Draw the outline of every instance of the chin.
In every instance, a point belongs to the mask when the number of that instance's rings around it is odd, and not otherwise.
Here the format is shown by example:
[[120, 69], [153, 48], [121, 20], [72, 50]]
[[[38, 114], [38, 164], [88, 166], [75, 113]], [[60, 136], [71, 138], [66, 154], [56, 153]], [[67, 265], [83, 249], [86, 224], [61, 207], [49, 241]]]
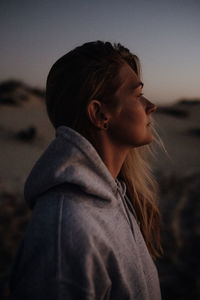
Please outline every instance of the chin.
[[154, 139], [154, 137], [152, 135], [146, 142], [146, 144], [150, 144]]
[[151, 136], [147, 138], [142, 141], [139, 142], [132, 147], [137, 147], [144, 146], [150, 144], [153, 140], [154, 139], [153, 136]]

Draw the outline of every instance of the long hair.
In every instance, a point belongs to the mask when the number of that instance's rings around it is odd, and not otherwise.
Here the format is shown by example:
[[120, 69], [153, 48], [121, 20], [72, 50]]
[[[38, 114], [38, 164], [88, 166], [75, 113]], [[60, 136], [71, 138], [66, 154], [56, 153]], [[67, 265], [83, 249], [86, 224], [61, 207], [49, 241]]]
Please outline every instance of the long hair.
[[[120, 44], [112, 44], [108, 42], [97, 41], [83, 44], [61, 57], [53, 66], [50, 71], [47, 79], [46, 92], [46, 102], [48, 115], [54, 127], [56, 128], [61, 125], [66, 125], [76, 130], [87, 138], [91, 133], [91, 125], [86, 113], [86, 108], [90, 100], [97, 99], [105, 103], [111, 108], [116, 106], [115, 100], [113, 96], [119, 85], [119, 70], [125, 62], [132, 68], [139, 77], [141, 76], [139, 59], [126, 48]], [[149, 144], [141, 147], [134, 148], [130, 151], [124, 162], [119, 175], [122, 180], [126, 183], [128, 196], [133, 206], [145, 241], [150, 253], [153, 258], [158, 257], [161, 251], [160, 236], [160, 215], [157, 206], [157, 186], [156, 182], [153, 178], [148, 155], [151, 152]]]

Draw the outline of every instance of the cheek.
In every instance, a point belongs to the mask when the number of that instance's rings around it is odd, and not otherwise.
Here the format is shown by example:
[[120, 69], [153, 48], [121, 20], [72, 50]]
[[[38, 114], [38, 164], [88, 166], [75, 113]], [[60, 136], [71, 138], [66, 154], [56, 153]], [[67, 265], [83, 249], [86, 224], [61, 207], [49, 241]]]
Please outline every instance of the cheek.
[[112, 134], [117, 136], [121, 139], [137, 139], [138, 137], [143, 135], [144, 129], [144, 114], [138, 109], [137, 108], [133, 109], [127, 108], [129, 109], [124, 109], [120, 111], [118, 115], [113, 120], [111, 128], [112, 128]]
[[136, 107], [133, 109], [134, 108], [124, 110], [121, 112], [120, 117], [121, 123], [129, 127], [143, 127], [146, 121], [146, 117], [143, 108], [141, 109], [140, 107]]

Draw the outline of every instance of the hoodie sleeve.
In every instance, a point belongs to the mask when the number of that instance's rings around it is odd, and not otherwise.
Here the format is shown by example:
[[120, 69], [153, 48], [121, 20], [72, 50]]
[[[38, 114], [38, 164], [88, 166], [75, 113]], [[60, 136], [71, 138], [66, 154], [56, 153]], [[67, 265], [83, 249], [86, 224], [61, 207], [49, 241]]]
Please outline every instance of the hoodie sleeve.
[[74, 300], [78, 299], [85, 300], [98, 300], [109, 299], [111, 283], [106, 267], [106, 260], [107, 252], [103, 245], [99, 247], [99, 241], [97, 241], [94, 235], [90, 230], [91, 225], [87, 224], [87, 220], [74, 213], [68, 207], [63, 213], [63, 199], [57, 200], [53, 198], [53, 205], [49, 204], [50, 210], [44, 197], [40, 203], [34, 210], [30, 224], [19, 249], [13, 269], [11, 284], [12, 299], [28, 300]]

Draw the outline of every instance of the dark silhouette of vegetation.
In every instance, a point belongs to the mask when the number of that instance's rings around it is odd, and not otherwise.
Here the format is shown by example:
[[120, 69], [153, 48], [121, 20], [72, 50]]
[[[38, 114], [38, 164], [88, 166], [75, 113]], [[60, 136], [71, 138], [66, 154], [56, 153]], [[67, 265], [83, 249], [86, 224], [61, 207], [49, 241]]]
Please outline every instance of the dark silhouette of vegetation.
[[9, 80], [2, 82], [0, 85], [0, 95], [13, 92], [17, 89], [20, 88], [24, 88], [25, 86], [25, 84], [20, 81], [14, 80]]
[[200, 128], [191, 128], [187, 131], [188, 133], [188, 134], [192, 136], [199, 137], [200, 139]]
[[18, 247], [23, 234], [25, 231], [28, 221], [30, 217], [30, 212], [23, 200], [23, 195], [13, 195], [10, 193], [1, 190], [0, 195], [0, 217], [1, 221], [0, 226], [0, 241], [1, 239], [0, 248], [0, 263], [1, 267], [0, 276], [0, 299], [3, 300], [9, 299], [9, 282], [10, 272], [14, 256], [15, 256], [17, 248]]
[[183, 118], [185, 118], [189, 117], [189, 111], [187, 110], [182, 109], [178, 108], [170, 107], [158, 107], [157, 112], [158, 113], [160, 113], [170, 115], [174, 117]]
[[200, 105], [200, 99], [196, 98], [198, 99], [183, 99], [178, 102], [178, 104], [189, 105]]
[[0, 85], [0, 104], [3, 105], [21, 105], [23, 101], [28, 101], [30, 98], [30, 96], [34, 96], [40, 99], [44, 99], [45, 97], [45, 90], [37, 88], [32, 88], [20, 81], [14, 80], [9, 80], [2, 82]]
[[30, 88], [30, 92], [36, 96], [41, 98], [45, 98], [45, 90], [37, 88]]
[[14, 100], [14, 97], [6, 96], [2, 97], [4, 96], [0, 96], [0, 104], [5, 105], [15, 105], [15, 106], [19, 104], [17, 102], [15, 98]]
[[200, 223], [199, 225], [200, 199], [200, 173], [199, 173], [181, 178], [179, 178], [174, 175], [168, 178], [163, 177], [161, 174], [158, 176], [159, 180], [161, 204], [161, 211], [163, 223], [162, 232], [164, 255], [157, 263], [161, 282], [162, 298], [164, 300], [189, 300], [187, 299], [195, 300], [200, 299], [200, 275], [199, 271], [200, 267], [199, 256], [200, 250], [199, 235]]

